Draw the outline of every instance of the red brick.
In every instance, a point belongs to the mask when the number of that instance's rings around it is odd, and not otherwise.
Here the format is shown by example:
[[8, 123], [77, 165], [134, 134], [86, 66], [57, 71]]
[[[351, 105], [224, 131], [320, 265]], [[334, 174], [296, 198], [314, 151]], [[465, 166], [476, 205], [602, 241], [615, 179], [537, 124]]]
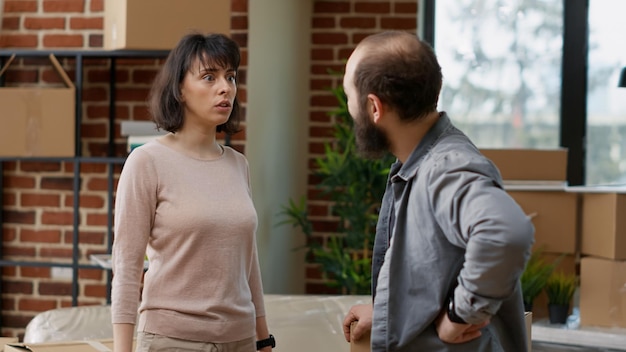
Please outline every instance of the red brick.
[[89, 226], [105, 226], [107, 223], [107, 214], [88, 214], [86, 218], [86, 224]]
[[391, 7], [390, 1], [384, 2], [356, 2], [354, 5], [354, 9], [356, 13], [384, 14], [389, 14]]
[[238, 30], [243, 30], [248, 29], [248, 19], [247, 15], [243, 16], [235, 15], [231, 17], [231, 29]]
[[22, 257], [33, 257], [36, 253], [36, 249], [31, 247], [5, 247], [3, 250], [3, 255], [9, 257], [9, 256]]
[[116, 92], [116, 100], [119, 102], [145, 102], [148, 96], [149, 88], [140, 88], [134, 87], [132, 88], [118, 88]]
[[79, 269], [78, 275], [79, 279], [99, 281], [103, 279], [103, 275], [105, 271], [104, 271], [100, 269]]
[[86, 174], [99, 174], [104, 172], [108, 169], [106, 164], [102, 163], [82, 163], [80, 169], [81, 173]]
[[57, 230], [42, 230], [36, 231], [32, 230], [22, 229], [20, 233], [20, 238], [21, 242], [26, 242], [26, 243], [30, 242], [45, 243], [60, 243], [61, 237], [61, 233]]
[[[53, 84], [64, 84], [64, 82], [58, 71], [55, 68], [51, 67], [50, 68], [44, 69], [42, 73], [42, 79], [41, 77], [42, 82]], [[74, 82], [75, 71], [64, 67], [65, 72], [69, 77], [72, 82]]]
[[43, 38], [43, 46], [47, 48], [56, 48], [69, 47], [74, 48], [83, 46], [83, 36], [80, 34], [46, 34]]
[[153, 83], [154, 79], [158, 72], [158, 69], [154, 68], [156, 69], [138, 69], [133, 71], [132, 76], [132, 82], [134, 83], [145, 84], [149, 84], [151, 85]]
[[43, 6], [44, 12], [74, 13], [84, 13], [84, 6], [85, 0], [43, 0]]
[[321, 17], [317, 16], [312, 18], [312, 27], [316, 29], [324, 29], [333, 28], [337, 25], [336, 24], [335, 18], [331, 17]]
[[65, 18], [59, 17], [50, 17], [46, 18], [32, 17], [26, 17], [24, 20], [24, 28], [33, 30], [56, 29], [65, 29]]
[[[97, 69], [89, 69], [86, 74], [87, 81], [91, 83], [110, 83], [110, 70], [107, 68]], [[122, 68], [116, 68], [115, 73], [115, 77], [116, 83], [123, 83], [128, 82], [129, 78], [129, 70]]]
[[89, 88], [85, 88], [83, 91], [83, 102], [109, 101], [108, 100], [108, 90], [102, 87], [91, 87]]
[[346, 1], [315, 1], [314, 4], [314, 10], [313, 8], [314, 13], [346, 13], [350, 11], [350, 2]]
[[151, 119], [151, 114], [150, 114], [147, 106], [145, 105], [136, 105], [135, 107], [134, 105], [132, 112], [133, 120], [144, 121], [150, 121]]
[[40, 251], [40, 256], [42, 257], [53, 258], [66, 259], [70, 259], [73, 257], [73, 253], [72, 249], [62, 248], [52, 248], [46, 247], [48, 248], [41, 248]]
[[39, 288], [38, 292], [42, 295], [59, 296], [67, 296], [72, 294], [72, 287], [71, 283], [49, 282], [39, 282]]
[[20, 267], [20, 273], [22, 277], [43, 278], [50, 278], [51, 276], [51, 268], [47, 267], [29, 267], [23, 266], [25, 267]]
[[91, 0], [90, 5], [90, 11], [93, 12], [100, 12], [104, 11], [104, 0]]
[[330, 122], [330, 118], [327, 112], [323, 111], [314, 111], [309, 114], [310, 123], [311, 122]]
[[108, 122], [102, 122], [100, 123], [83, 123], [81, 127], [81, 133], [83, 138], [91, 138], [89, 139], [98, 138], [106, 138], [108, 135]]
[[[79, 231], [79, 244], [104, 244], [105, 242], [106, 235], [104, 232], [84, 231]], [[73, 234], [71, 231], [67, 231], [67, 236], [65, 240], [67, 243], [71, 243]]]
[[52, 172], [61, 170], [60, 163], [56, 162], [32, 162], [24, 161], [20, 163], [20, 170], [26, 172]]
[[394, 12], [396, 13], [400, 13], [413, 14], [413, 15], [417, 14], [418, 8], [418, 6], [417, 1], [411, 1], [407, 2], [396, 2], [394, 5]]
[[231, 0], [231, 11], [234, 12], [247, 12], [248, 10], [248, 1], [250, 0]]
[[13, 47], [18, 48], [28, 48], [37, 47], [38, 41], [37, 35], [33, 34], [3, 34], [0, 38], [0, 47], [9, 48]]
[[[80, 204], [81, 208], [98, 209], [102, 209], [106, 203], [103, 196], [95, 195], [80, 195]], [[70, 204], [65, 204], [70, 207], [74, 205], [72, 199], [68, 197], [68, 199]]]
[[346, 18], [342, 18], [340, 21], [340, 26], [343, 28], [361, 28], [359, 29], [365, 28], [367, 29], [376, 27], [376, 19], [369, 17], [350, 17]]
[[39, 75], [37, 70], [25, 69], [16, 69], [18, 70], [10, 69], [3, 75], [7, 82], [19, 82], [19, 84], [28, 83], [37, 83]]
[[56, 300], [33, 299], [21, 298], [18, 304], [18, 311], [32, 311], [41, 312], [56, 308]]
[[41, 189], [54, 190], [73, 190], [73, 185], [74, 179], [71, 177], [42, 177], [41, 184]]
[[60, 195], [56, 194], [47, 193], [43, 194], [29, 193], [22, 193], [20, 199], [20, 205], [23, 207], [60, 207]]
[[10, 242], [14, 241], [17, 237], [17, 233], [16, 229], [7, 227], [4, 227], [3, 230], [2, 237], [2, 241], [5, 242]]
[[106, 191], [108, 188], [108, 181], [106, 178], [102, 177], [93, 177], [87, 182], [86, 187], [86, 189], [90, 191]]
[[4, 0], [4, 13], [21, 12], [37, 12], [38, 7], [37, 4], [37, 0]]
[[90, 34], [88, 40], [88, 44], [90, 48], [102, 48], [103, 46], [103, 35], [99, 34]]
[[311, 50], [311, 59], [314, 61], [330, 61], [334, 59], [334, 50], [330, 48], [316, 48]]
[[[33, 283], [26, 281], [4, 281], [3, 279], [3, 283], [2, 292], [3, 294], [10, 293], [31, 294], [33, 291]], [[6, 324], [5, 316], [3, 313], [3, 328]]]
[[4, 30], [18, 30], [20, 27], [20, 17], [7, 17], [9, 16], [2, 18], [2, 25], [1, 29]]
[[382, 29], [408, 30], [415, 30], [417, 27], [417, 22], [416, 18], [407, 18], [391, 17], [381, 18], [381, 23], [380, 25]]
[[41, 216], [41, 223], [44, 225], [73, 225], [73, 212], [55, 211], [44, 211]]
[[85, 296], [90, 297], [106, 297], [107, 293], [107, 291], [106, 286], [102, 285], [85, 285], [84, 290], [84, 292]]
[[103, 30], [103, 17], [70, 17], [70, 30], [79, 30], [90, 29]]
[[35, 224], [35, 215], [36, 215], [34, 211], [20, 211], [4, 210], [3, 215], [4, 218], [3, 221], [6, 224], [12, 223], [19, 224]]
[[312, 33], [312, 44], [319, 45], [329, 45], [348, 44], [348, 35], [345, 33], [324, 32], [322, 33]]

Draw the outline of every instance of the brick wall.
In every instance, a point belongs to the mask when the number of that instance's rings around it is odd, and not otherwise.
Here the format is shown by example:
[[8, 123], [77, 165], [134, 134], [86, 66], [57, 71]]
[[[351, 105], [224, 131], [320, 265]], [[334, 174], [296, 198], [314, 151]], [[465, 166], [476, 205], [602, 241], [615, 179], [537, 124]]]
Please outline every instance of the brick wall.
[[[11, 161], [3, 163], [3, 259], [70, 263], [72, 258], [73, 214], [72, 207], [74, 199], [73, 185], [74, 163]], [[323, 152], [323, 142], [329, 139], [333, 121], [327, 114], [337, 105], [327, 88], [340, 84], [340, 79], [328, 73], [329, 69], [341, 72], [346, 58], [363, 36], [385, 29], [416, 30], [417, 0], [372, 1], [368, 0], [324, 1], [315, 0], [312, 19], [310, 138], [309, 149], [310, 163]], [[59, 50], [97, 49], [102, 47], [103, 0], [4, 0], [0, 36], [0, 48]], [[2, 267], [2, 323], [0, 334], [4, 336], [21, 336], [27, 323], [38, 312], [71, 305], [71, 281], [53, 274], [53, 269], [33, 266]], [[80, 263], [89, 264], [89, 254], [107, 252], [107, 210], [112, 206], [107, 202], [108, 165], [100, 163], [83, 163], [80, 170], [80, 187], [79, 236]], [[83, 156], [106, 156], [108, 136], [109, 61], [100, 59], [89, 59], [84, 62], [83, 118], [81, 126]], [[115, 155], [125, 155], [125, 139], [120, 136], [119, 127], [122, 120], [149, 120], [144, 102], [152, 79], [163, 59], [128, 59], [117, 61], [116, 79], [117, 83], [116, 98]], [[60, 79], [46, 59], [21, 59], [12, 65], [5, 77], [7, 86], [22, 85], [60, 85]], [[245, 111], [246, 94], [245, 77], [247, 62], [248, 0], [232, 0], [231, 34], [243, 49], [239, 96]], [[105, 304], [107, 278], [106, 271], [95, 269], [79, 269], [79, 305]], [[322, 237], [324, 228], [333, 221], [326, 203], [318, 201], [310, 204], [309, 209], [316, 219], [316, 229]], [[328, 292], [315, 266], [308, 266], [305, 274], [308, 293]], [[244, 153], [245, 129], [232, 138], [233, 146]], [[63, 66], [73, 80], [76, 75], [73, 60], [63, 59]], [[311, 177], [309, 190], [314, 193], [315, 180]], [[116, 181], [120, 166], [113, 166]]]
[[[346, 0], [344, 1], [314, 1], [312, 22], [311, 79], [310, 86], [311, 92], [310, 123], [309, 138], [310, 168], [314, 167], [314, 159], [323, 155], [325, 142], [332, 136], [333, 119], [328, 113], [336, 108], [337, 102], [334, 96], [330, 93], [329, 88], [341, 85], [341, 77], [329, 73], [329, 70], [336, 72], [343, 72], [345, 62], [356, 45], [363, 37], [384, 30], [393, 29], [417, 32], [417, 0], [396, 0], [382, 1]], [[336, 227], [336, 218], [331, 215], [329, 203], [316, 197], [318, 191], [315, 187], [316, 181], [314, 176], [310, 176], [308, 190], [308, 211], [313, 221], [314, 235], [323, 243]], [[308, 264], [306, 268], [306, 292], [318, 294], [340, 292], [326, 286], [317, 265]]]

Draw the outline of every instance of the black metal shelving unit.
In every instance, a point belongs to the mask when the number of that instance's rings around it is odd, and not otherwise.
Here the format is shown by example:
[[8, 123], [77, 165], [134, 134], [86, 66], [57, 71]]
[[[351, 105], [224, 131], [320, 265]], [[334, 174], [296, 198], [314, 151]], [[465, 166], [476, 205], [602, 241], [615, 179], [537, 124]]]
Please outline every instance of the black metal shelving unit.
[[[79, 264], [80, 188], [80, 171], [82, 163], [103, 163], [107, 165], [107, 182], [108, 186], [107, 199], [108, 204], [107, 219], [107, 234], [108, 252], [110, 253], [112, 242], [114, 171], [114, 166], [123, 164], [126, 157], [115, 157], [115, 138], [114, 134], [116, 95], [115, 97], [117, 59], [165, 58], [168, 54], [169, 50], [52, 50], [20, 50], [2, 49], [0, 53], [0, 68], [13, 54], [18, 58], [37, 58], [48, 57], [51, 53], [58, 58], [67, 58], [74, 59], [75, 71], [75, 152], [73, 157], [0, 157], [0, 190], [4, 191], [3, 178], [4, 172], [3, 163], [8, 161], [70, 162], [74, 164], [73, 183], [73, 255], [71, 263], [64, 263], [45, 261], [31, 261], [3, 260], [2, 246], [0, 246], [0, 267], [22, 266], [39, 267], [64, 267], [72, 269], [72, 305], [77, 307], [79, 294], [78, 275], [78, 269], [104, 269], [96, 265]], [[84, 60], [95, 58], [107, 59], [110, 63], [109, 82], [109, 118], [108, 157], [86, 157], [82, 155], [82, 142], [81, 137], [83, 77]], [[111, 282], [111, 271], [107, 269], [107, 302], [110, 302]], [[3, 234], [4, 214], [3, 203], [0, 201], [0, 238]], [[0, 86], [4, 86], [4, 79], [0, 76]], [[0, 279], [0, 293], [2, 290], [2, 283]], [[2, 326], [1, 315], [0, 326]]]

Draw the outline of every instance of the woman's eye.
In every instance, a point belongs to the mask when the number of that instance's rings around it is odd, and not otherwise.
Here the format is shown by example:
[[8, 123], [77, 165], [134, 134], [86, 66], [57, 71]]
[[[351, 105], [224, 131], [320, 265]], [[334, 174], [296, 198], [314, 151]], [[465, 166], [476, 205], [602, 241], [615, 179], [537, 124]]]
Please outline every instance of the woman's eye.
[[226, 78], [231, 82], [235, 83], [236, 81], [236, 77], [234, 76], [230, 76]]
[[206, 75], [202, 77], [203, 80], [212, 81], [214, 80], [214, 77], [211, 75]]

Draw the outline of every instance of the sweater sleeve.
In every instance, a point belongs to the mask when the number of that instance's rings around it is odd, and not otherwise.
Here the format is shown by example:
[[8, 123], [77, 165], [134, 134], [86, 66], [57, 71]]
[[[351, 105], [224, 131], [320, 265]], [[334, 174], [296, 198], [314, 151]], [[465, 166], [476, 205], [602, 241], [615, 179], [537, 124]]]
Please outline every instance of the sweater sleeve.
[[112, 251], [112, 268], [113, 272], [112, 289], [112, 323], [136, 323], [144, 261], [147, 245], [154, 219], [157, 199], [157, 174], [150, 156], [139, 148], [130, 154], [122, 170], [118, 184], [115, 204], [114, 233], [114, 241]]
[[[255, 309], [256, 317], [263, 317], [266, 315], [264, 305], [264, 297], [261, 274], [258, 256], [257, 239], [256, 234], [253, 237], [253, 241], [251, 257], [251, 264], [249, 280], [248, 280], [252, 298]], [[244, 157], [245, 165], [245, 171], [249, 195], [252, 196], [249, 165], [246, 159]]]

